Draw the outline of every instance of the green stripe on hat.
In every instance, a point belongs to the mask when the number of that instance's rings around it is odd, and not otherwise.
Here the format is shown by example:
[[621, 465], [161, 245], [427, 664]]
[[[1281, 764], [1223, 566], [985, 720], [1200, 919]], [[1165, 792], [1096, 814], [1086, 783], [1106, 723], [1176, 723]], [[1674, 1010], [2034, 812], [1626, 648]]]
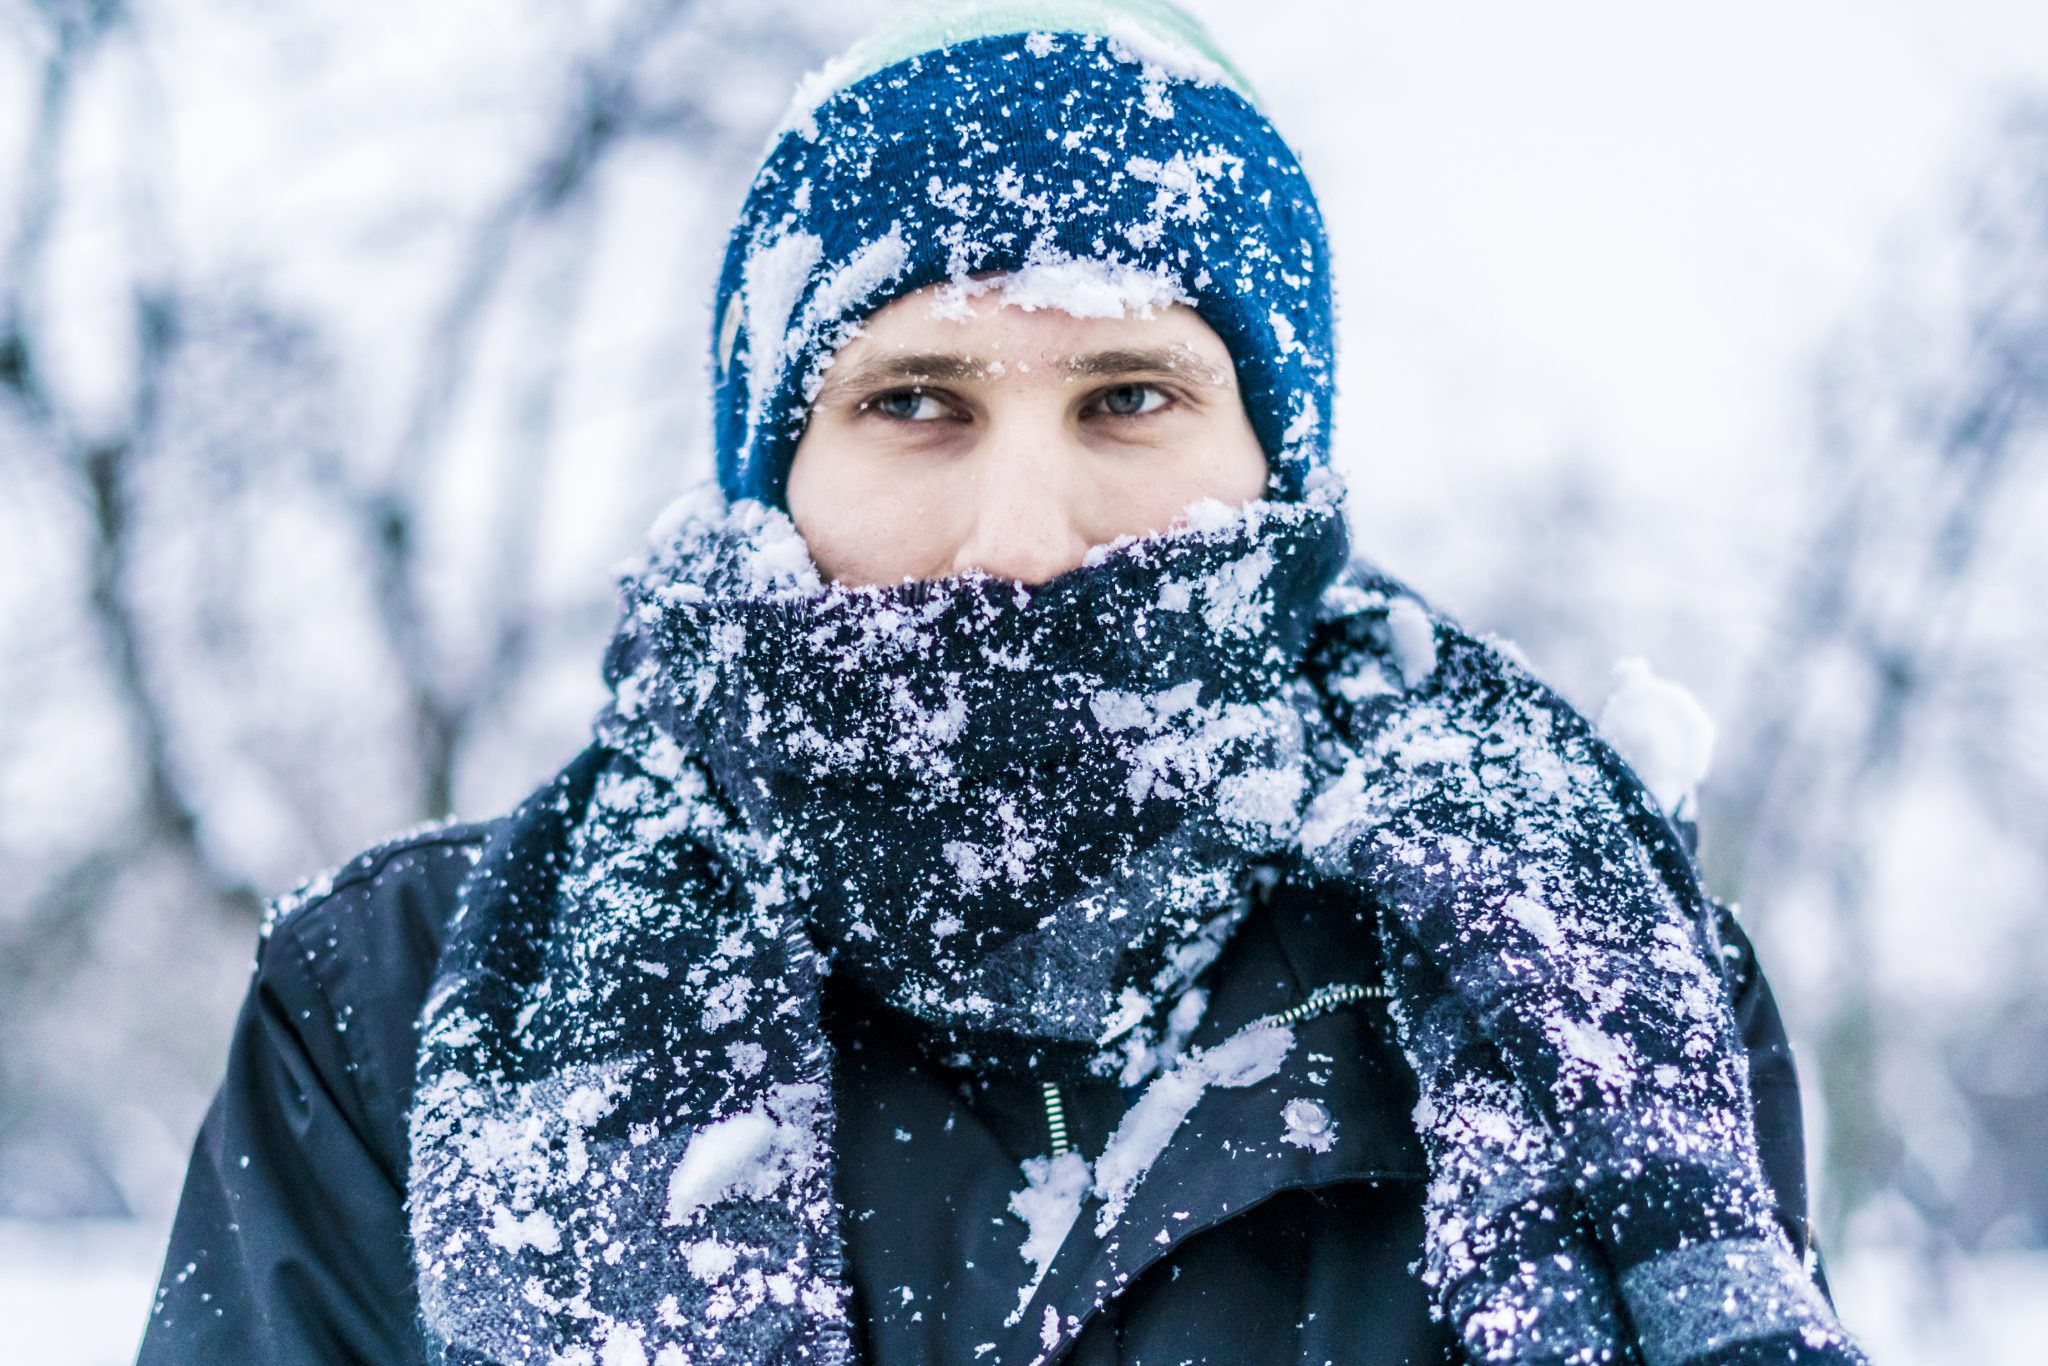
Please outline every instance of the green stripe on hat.
[[1198, 20], [1167, 0], [961, 0], [957, 3], [922, 8], [868, 35], [801, 83], [772, 139], [810, 122], [811, 113], [838, 91], [911, 56], [985, 37], [1015, 34], [1091, 34], [1119, 41], [1137, 58], [1185, 79], [1229, 86], [1256, 109], [1262, 106], [1248, 78], [1233, 64]]

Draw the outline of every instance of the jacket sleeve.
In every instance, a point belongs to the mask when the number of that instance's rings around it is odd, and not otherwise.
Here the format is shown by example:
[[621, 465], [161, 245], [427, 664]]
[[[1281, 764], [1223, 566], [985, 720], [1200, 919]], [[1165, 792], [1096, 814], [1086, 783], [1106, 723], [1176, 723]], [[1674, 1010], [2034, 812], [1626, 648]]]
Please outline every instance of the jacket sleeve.
[[1809, 1266], [1820, 1289], [1831, 1298], [1813, 1237], [1808, 1201], [1801, 1099], [1793, 1056], [1774, 997], [1757, 961], [1753, 947], [1728, 906], [1716, 902], [1716, 909], [1725, 973], [1732, 992], [1737, 1024], [1748, 1053], [1759, 1157], [1777, 1200], [1777, 1214], [1795, 1250]]
[[338, 1021], [310, 966], [309, 939], [274, 934], [265, 941], [233, 1034], [226, 1075], [197, 1136], [138, 1366], [222, 1366], [226, 1363], [405, 1363], [425, 1360], [414, 1326], [415, 1302], [401, 1188], [373, 1153], [346, 1044], [346, 1018]]

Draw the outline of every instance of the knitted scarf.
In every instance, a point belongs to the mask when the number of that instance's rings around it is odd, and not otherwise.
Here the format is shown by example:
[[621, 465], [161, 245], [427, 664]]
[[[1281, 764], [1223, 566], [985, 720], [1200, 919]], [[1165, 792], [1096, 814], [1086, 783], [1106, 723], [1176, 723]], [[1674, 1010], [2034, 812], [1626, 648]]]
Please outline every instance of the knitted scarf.
[[1204, 510], [1171, 535], [1124, 540], [1037, 589], [979, 577], [868, 590], [821, 585], [786, 517], [751, 502], [681, 508], [630, 579], [594, 744], [503, 824], [467, 881], [422, 1017], [408, 1196], [424, 1338], [434, 1361], [618, 1365], [851, 1360], [843, 1238], [834, 1197], [833, 1056], [818, 1015], [823, 974], [834, 971], [904, 1018], [938, 1064], [1169, 1084], [1192, 986], [1244, 914], [1254, 865], [1284, 855], [1363, 886], [1379, 905], [1404, 1045], [1423, 1085], [1416, 1119], [1432, 1166], [1424, 1276], [1476, 1361], [1859, 1361], [1775, 1225], [1751, 1130], [1747, 1077], [1702, 896], [1667, 823], [1586, 722], [1513, 663], [1359, 565], [1331, 586], [1345, 552], [1340, 507], [1327, 489], [1298, 501]]

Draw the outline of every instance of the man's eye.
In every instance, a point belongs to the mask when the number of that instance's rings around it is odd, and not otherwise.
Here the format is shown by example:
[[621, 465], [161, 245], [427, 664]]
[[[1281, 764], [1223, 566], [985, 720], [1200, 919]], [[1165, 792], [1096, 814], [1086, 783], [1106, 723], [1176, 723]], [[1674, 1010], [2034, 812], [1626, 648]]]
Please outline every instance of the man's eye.
[[886, 393], [869, 400], [865, 406], [889, 418], [906, 421], [929, 421], [944, 416], [946, 410], [938, 400], [926, 391], [911, 389]]
[[1155, 385], [1136, 383], [1112, 386], [1101, 393], [1100, 400], [1102, 410], [1113, 416], [1136, 416], [1153, 411], [1165, 404], [1167, 398]]

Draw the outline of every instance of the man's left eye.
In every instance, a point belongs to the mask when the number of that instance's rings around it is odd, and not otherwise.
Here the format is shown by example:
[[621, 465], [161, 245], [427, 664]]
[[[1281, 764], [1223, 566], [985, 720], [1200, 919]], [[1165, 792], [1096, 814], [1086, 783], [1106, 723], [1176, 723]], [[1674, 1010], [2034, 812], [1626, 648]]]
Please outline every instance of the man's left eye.
[[1133, 383], [1114, 386], [1103, 391], [1100, 397], [1101, 408], [1112, 416], [1135, 416], [1153, 411], [1165, 404], [1166, 396], [1155, 385]]

